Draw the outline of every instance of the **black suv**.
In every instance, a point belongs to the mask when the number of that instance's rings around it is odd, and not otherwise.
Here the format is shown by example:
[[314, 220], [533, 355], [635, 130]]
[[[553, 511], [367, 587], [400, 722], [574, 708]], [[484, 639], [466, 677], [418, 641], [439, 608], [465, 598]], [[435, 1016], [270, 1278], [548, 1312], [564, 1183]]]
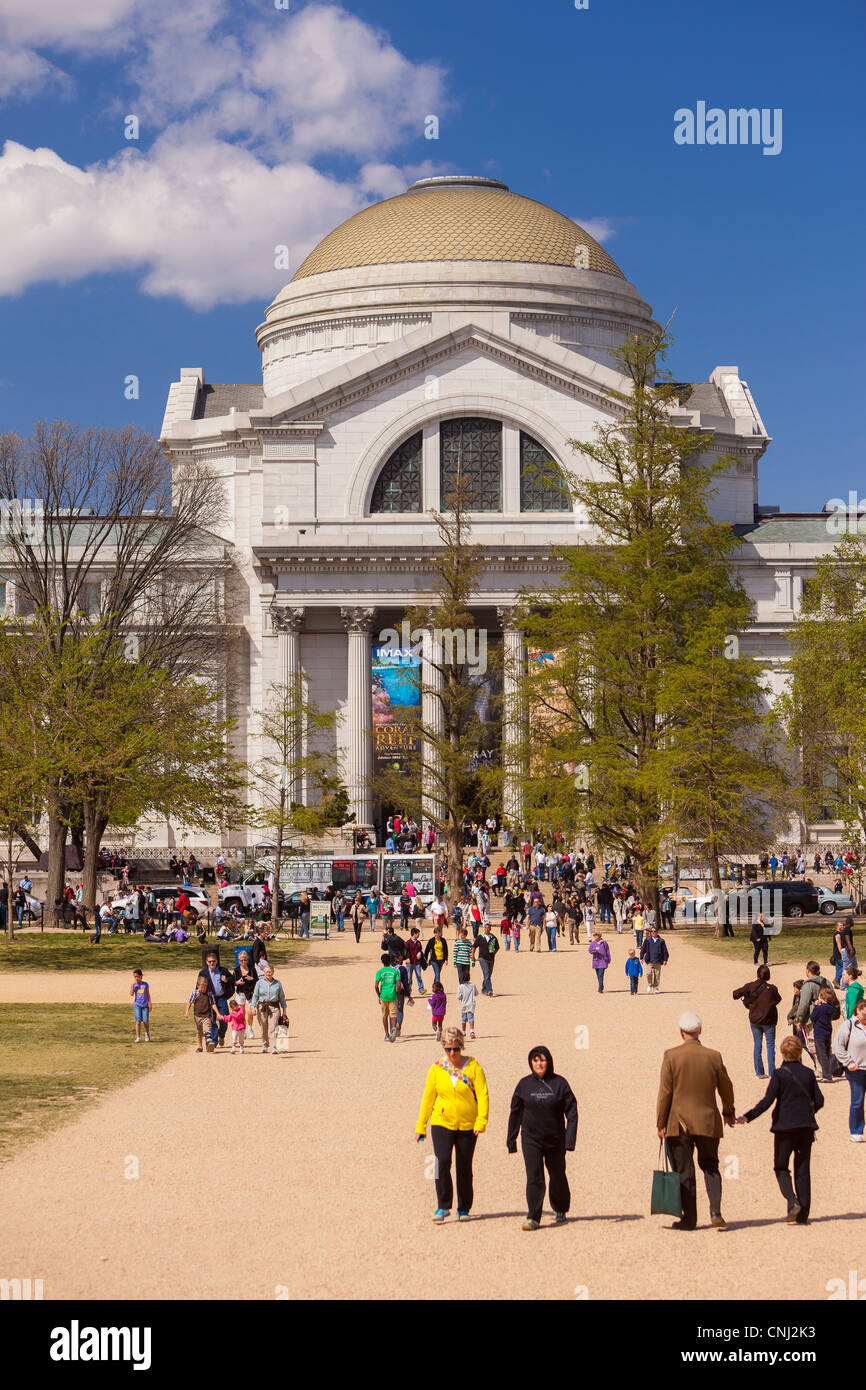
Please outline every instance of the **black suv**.
[[780, 901], [782, 915], [793, 918], [799, 918], [805, 915], [819, 913], [819, 900], [817, 890], [811, 881], [789, 880], [757, 882], [749, 885], [749, 891], [766, 891], [771, 894], [781, 894], [780, 898], [772, 895], [769, 899], [773, 909]]

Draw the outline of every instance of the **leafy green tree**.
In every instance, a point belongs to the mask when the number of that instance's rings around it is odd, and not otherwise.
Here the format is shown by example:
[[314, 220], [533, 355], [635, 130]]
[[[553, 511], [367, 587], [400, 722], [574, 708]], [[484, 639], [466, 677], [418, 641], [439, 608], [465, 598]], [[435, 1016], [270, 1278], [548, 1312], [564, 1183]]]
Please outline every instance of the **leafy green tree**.
[[798, 618], [790, 632], [789, 688], [778, 704], [792, 744], [802, 751], [806, 819], [842, 819], [848, 841], [854, 845], [866, 839], [866, 535], [845, 534], [830, 553], [817, 561], [815, 577], [806, 586]]
[[491, 698], [492, 674], [498, 658], [488, 648], [486, 631], [479, 629], [469, 605], [477, 589], [482, 565], [482, 548], [471, 541], [472, 488], [462, 472], [462, 456], [458, 458], [456, 478], [445, 499], [445, 510], [432, 513], [441, 541], [429, 560], [434, 574], [431, 598], [423, 605], [408, 609], [405, 616], [416, 647], [420, 640], [422, 661], [415, 678], [420, 698], [419, 713], [406, 715], [409, 739], [419, 750], [402, 760], [401, 771], [381, 771], [374, 780], [374, 791], [380, 800], [398, 807], [433, 829], [437, 839], [447, 846], [447, 892], [452, 907], [462, 897], [463, 823], [496, 808], [502, 780], [497, 760], [498, 735], [492, 738], [497, 702]]
[[[630, 857], [641, 895], [655, 901], [660, 849], [691, 826], [702, 791], [698, 785], [680, 802], [670, 792], [683, 771], [682, 742], [697, 713], [676, 699], [677, 681], [684, 692], [700, 684], [703, 644], [733, 621], [744, 625], [748, 607], [731, 571], [730, 554], [737, 541], [730, 527], [713, 519], [708, 507], [714, 473], [731, 463], [729, 458], [707, 467], [697, 461], [712, 437], [682, 428], [669, 413], [677, 401], [677, 386], [659, 369], [671, 342], [667, 330], [628, 339], [619, 352], [619, 367], [629, 386], [616, 396], [620, 411], [614, 422], [598, 427], [591, 442], [571, 442], [588, 467], [569, 478], [572, 497], [581, 515], [585, 542], [556, 548], [561, 577], [546, 593], [526, 592], [524, 624], [529, 650], [550, 658], [533, 661], [522, 685], [530, 712], [527, 789], [529, 823], [571, 824], [601, 848]], [[754, 713], [754, 689], [748, 680], [737, 683], [745, 727]], [[714, 795], [725, 796], [722, 766]], [[729, 702], [737, 703], [730, 681], [725, 682]]]
[[272, 686], [268, 703], [259, 716], [259, 729], [266, 751], [253, 768], [252, 786], [257, 804], [251, 813], [253, 823], [272, 837], [275, 843], [274, 890], [271, 903], [272, 923], [277, 923], [280, 873], [285, 843], [291, 831], [314, 836], [332, 824], [341, 824], [348, 808], [348, 793], [333, 774], [333, 755], [324, 748], [334, 735], [336, 714], [322, 709], [306, 695], [302, 676], [299, 672], [292, 680]]
[[[780, 760], [781, 729], [766, 711], [768, 691], [756, 661], [740, 656], [738, 633], [749, 624], [753, 608], [745, 592], [733, 590], [729, 607], [719, 602], [706, 621], [685, 635], [681, 660], [668, 666], [660, 691], [660, 712], [677, 718], [673, 740], [677, 756], [666, 789], [668, 817], [677, 828], [678, 838], [710, 863], [714, 888], [721, 889], [721, 856], [771, 842], [792, 807], [790, 781]], [[716, 934], [721, 937], [724, 924], [721, 919], [716, 922]]]

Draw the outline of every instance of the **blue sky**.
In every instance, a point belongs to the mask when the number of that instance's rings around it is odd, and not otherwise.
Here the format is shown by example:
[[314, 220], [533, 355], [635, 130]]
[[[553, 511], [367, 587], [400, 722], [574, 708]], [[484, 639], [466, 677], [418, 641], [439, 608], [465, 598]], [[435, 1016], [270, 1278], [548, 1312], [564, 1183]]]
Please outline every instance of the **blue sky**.
[[[601, 231], [605, 246], [661, 319], [676, 311], [672, 369], [679, 379], [705, 380], [716, 364], [738, 364], [774, 440], [762, 465], [760, 499], [788, 510], [818, 510], [828, 498], [866, 490], [860, 399], [863, 393], [864, 11], [856, 2], [704, 5], [595, 0], [579, 12], [571, 0], [460, 0], [423, 4], [378, 0], [341, 7], [290, 0], [288, 12], [262, 0], [191, 0], [177, 13], [169, 0], [4, 1], [0, 30], [0, 132], [6, 145], [0, 163], [0, 427], [26, 433], [40, 416], [159, 429], [169, 384], [183, 366], [202, 366], [210, 381], [256, 381], [261, 371], [253, 331], [287, 274], [273, 270], [273, 245], [287, 243], [293, 268], [321, 235], [367, 202], [392, 194], [426, 171], [487, 173]], [[782, 150], [772, 157], [756, 146], [679, 146], [673, 138], [676, 109], [719, 106], [782, 109]], [[425, 140], [423, 116], [439, 115], [439, 140]], [[140, 119], [139, 141], [124, 140], [124, 117]], [[128, 373], [140, 377], [140, 400], [123, 397]]]

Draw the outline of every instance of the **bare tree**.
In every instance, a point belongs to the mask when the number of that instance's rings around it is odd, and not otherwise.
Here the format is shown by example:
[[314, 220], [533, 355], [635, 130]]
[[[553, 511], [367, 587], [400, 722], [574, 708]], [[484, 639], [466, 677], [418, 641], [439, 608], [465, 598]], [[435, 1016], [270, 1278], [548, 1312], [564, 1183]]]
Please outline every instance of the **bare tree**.
[[[225, 507], [223, 483], [201, 460], [174, 467], [155, 438], [131, 426], [120, 430], [84, 429], [63, 421], [39, 422], [28, 440], [13, 434], [0, 435], [0, 496], [5, 502], [0, 549], [0, 568], [15, 581], [17, 610], [58, 649], [85, 626], [98, 619], [108, 655], [122, 644], [129, 659], [182, 675], [215, 673], [226, 635], [221, 605], [220, 571], [228, 566], [220, 541], [208, 531], [218, 524]], [[87, 817], [65, 797], [62, 776], [47, 790], [49, 869], [47, 895], [50, 911], [63, 889], [67, 828]]]

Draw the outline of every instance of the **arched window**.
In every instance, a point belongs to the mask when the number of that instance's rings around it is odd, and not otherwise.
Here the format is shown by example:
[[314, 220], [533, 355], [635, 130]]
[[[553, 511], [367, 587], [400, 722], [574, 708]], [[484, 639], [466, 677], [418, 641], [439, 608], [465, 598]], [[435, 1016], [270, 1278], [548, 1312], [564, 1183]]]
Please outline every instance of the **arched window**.
[[371, 513], [417, 513], [421, 511], [422, 503], [421, 473], [422, 469], [422, 433], [419, 431], [401, 444], [389, 458], [381, 470], [374, 487], [371, 505]]
[[571, 499], [559, 466], [546, 449], [535, 439], [521, 431], [520, 438], [520, 512], [531, 512], [572, 511]]
[[500, 512], [502, 508], [502, 422], [483, 418], [469, 417], [443, 420], [440, 424], [440, 466], [441, 502], [444, 507], [448, 496], [460, 475], [469, 484], [469, 510], [479, 512]]

